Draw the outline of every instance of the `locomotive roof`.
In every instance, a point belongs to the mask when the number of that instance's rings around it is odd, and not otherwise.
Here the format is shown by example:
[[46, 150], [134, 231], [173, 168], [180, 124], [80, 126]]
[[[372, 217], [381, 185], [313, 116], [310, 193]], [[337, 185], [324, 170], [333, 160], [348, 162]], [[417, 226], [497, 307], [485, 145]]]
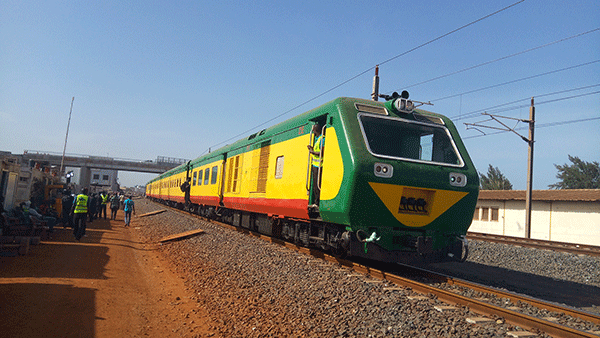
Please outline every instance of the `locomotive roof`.
[[[295, 116], [277, 124], [238, 140], [231, 144], [222, 147], [208, 154], [199, 157], [186, 163], [165, 172], [149, 182], [150, 183], [155, 181], [178, 173], [185, 172], [188, 164], [208, 163], [213, 161], [220, 157], [223, 152], [227, 152], [245, 147], [250, 144], [255, 144], [263, 140], [269, 139], [276, 135], [296, 126], [304, 125], [330, 112], [338, 110], [337, 106], [340, 105], [360, 103], [367, 105], [385, 107], [384, 102], [368, 100], [368, 99], [345, 97], [339, 97], [301, 114]], [[414, 112], [424, 115], [433, 116], [441, 119], [446, 123], [450, 122], [445, 116], [421, 109], [414, 109]]]

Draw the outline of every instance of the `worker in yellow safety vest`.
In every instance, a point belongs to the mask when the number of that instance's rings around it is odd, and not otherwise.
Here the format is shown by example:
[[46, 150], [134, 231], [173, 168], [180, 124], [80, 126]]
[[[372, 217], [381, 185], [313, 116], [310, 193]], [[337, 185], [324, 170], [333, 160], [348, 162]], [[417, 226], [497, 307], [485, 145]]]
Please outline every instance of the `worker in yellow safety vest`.
[[100, 210], [98, 216], [98, 218], [101, 218], [103, 213], [104, 213], [104, 218], [106, 221], [107, 215], [106, 217], [107, 211], [107, 205], [109, 198], [109, 197], [108, 193], [103, 191], [100, 195], [101, 201], [101, 205]]
[[85, 236], [86, 226], [86, 222], [89, 204], [88, 189], [83, 187], [81, 194], [77, 195], [73, 203], [72, 207], [71, 212], [74, 216], [74, 234], [75, 238], [79, 241], [81, 237]]
[[323, 152], [325, 137], [325, 128], [320, 124], [318, 123], [313, 126], [312, 132], [315, 140], [313, 146], [309, 145], [307, 146], [310, 154], [311, 164], [311, 203], [309, 207], [312, 211], [318, 211], [318, 207], [320, 199], [320, 179], [322, 168]]

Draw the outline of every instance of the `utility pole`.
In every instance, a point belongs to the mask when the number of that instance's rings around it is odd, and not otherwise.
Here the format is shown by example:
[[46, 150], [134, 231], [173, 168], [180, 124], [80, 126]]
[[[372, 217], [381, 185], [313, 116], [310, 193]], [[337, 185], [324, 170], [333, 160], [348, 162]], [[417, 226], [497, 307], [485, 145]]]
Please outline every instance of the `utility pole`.
[[532, 96], [531, 101], [529, 120], [528, 122], [529, 126], [529, 137], [527, 141], [529, 146], [528, 149], [528, 167], [527, 176], [526, 207], [526, 223], [525, 221], [526, 238], [531, 238], [531, 216], [532, 196], [533, 174], [533, 163], [534, 141], [535, 112], [534, 102], [534, 98]]
[[74, 96], [72, 99], [70, 111], [68, 120], [68, 124], [66, 134], [64, 146], [63, 151], [60, 168], [59, 173], [59, 175], [63, 176], [62, 175], [63, 167], [66, 149], [67, 142], [69, 129], [73, 105], [74, 100]]
[[[532, 96], [531, 101], [529, 120], [494, 115], [486, 113], [481, 114], [491, 117], [489, 119], [495, 121], [503, 126], [503, 128], [474, 123], [465, 123], [468, 130], [470, 126], [486, 135], [476, 127], [488, 128], [505, 131], [511, 131], [517, 135], [528, 144], [528, 160], [527, 179], [526, 200], [525, 207], [526, 211], [525, 224], [525, 238], [531, 238], [531, 218], [533, 175], [533, 152], [534, 138], [535, 116], [534, 98]], [[520, 122], [528, 123], [529, 127], [529, 137], [522, 136], [514, 130], [499, 120], [498, 118], [513, 120]], [[481, 123], [486, 122], [490, 120], [479, 122]]]

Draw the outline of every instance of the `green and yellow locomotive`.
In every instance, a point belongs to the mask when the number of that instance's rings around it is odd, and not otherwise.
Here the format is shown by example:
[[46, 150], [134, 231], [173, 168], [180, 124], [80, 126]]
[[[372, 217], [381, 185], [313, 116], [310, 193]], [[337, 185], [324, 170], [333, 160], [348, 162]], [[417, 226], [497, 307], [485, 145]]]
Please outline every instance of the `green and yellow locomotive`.
[[386, 262], [434, 262], [465, 259], [467, 250], [465, 236], [471, 222], [478, 195], [478, 174], [452, 122], [444, 116], [413, 108], [413, 103], [406, 98], [396, 96], [385, 102], [342, 97], [166, 172], [147, 184], [146, 194], [151, 198], [244, 228], [293, 241], [301, 245], [318, 247], [342, 255], [358, 256]]

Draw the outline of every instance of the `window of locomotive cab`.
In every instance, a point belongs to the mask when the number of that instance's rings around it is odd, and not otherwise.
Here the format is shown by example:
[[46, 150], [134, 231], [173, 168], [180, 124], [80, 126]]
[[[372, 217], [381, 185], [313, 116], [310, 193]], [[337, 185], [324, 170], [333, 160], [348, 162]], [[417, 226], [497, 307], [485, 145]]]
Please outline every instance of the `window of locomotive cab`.
[[365, 142], [370, 153], [379, 157], [408, 160], [416, 162], [433, 163], [459, 167], [464, 164], [446, 127], [440, 125], [408, 120], [400, 118], [381, 116], [359, 113], [358, 117]]
[[206, 168], [204, 174], [204, 185], [208, 185], [209, 184], [210, 168]]

